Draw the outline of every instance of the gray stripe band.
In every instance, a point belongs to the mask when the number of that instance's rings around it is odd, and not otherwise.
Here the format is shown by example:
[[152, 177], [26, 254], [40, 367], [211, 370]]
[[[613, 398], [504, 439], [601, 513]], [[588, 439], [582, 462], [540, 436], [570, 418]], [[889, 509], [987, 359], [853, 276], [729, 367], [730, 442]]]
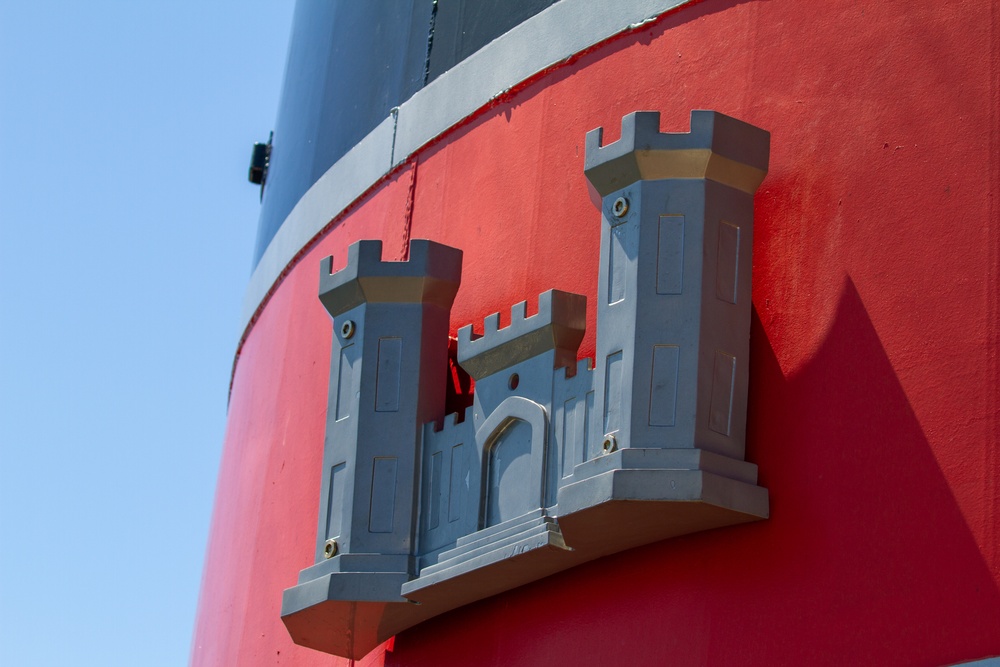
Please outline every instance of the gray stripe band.
[[536, 74], [619, 33], [631, 30], [691, 0], [561, 0], [497, 38], [416, 93], [399, 107], [396, 116], [387, 118], [330, 168], [300, 199], [272, 239], [251, 276], [244, 300], [239, 331], [244, 336], [257, 309], [296, 254], [332, 220], [395, 166], [405, 161], [423, 146], [474, 113], [488, 102]]

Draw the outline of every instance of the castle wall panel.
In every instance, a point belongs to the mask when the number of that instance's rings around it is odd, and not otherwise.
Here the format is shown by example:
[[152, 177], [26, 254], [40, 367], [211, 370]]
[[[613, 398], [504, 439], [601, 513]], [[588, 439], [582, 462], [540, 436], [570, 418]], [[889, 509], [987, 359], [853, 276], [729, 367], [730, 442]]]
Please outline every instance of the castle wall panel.
[[402, 355], [402, 339], [398, 337], [381, 337], [378, 343], [376, 390], [375, 410], [379, 412], [394, 412], [399, 410], [400, 378]]
[[393, 529], [393, 521], [395, 509], [397, 474], [397, 459], [393, 457], [376, 457], [373, 463], [373, 467], [369, 516], [369, 532], [376, 533], [391, 533]]
[[733, 398], [737, 369], [737, 359], [730, 354], [717, 350], [715, 354], [709, 415], [709, 428], [728, 437], [731, 433], [731, 429], [733, 409]]
[[684, 215], [660, 215], [658, 233], [656, 273], [656, 293], [663, 295], [678, 295], [682, 293], [683, 287], [684, 257]]
[[343, 501], [346, 481], [346, 463], [341, 462], [331, 466], [329, 476], [329, 491], [327, 496], [326, 513], [326, 540], [340, 535], [342, 526], [341, 513], [336, 510]]
[[718, 226], [716, 296], [720, 299], [733, 304], [737, 304], [739, 270], [740, 227], [722, 219]]
[[648, 424], [652, 426], [674, 426], [676, 422], [676, 404], [678, 388], [678, 383], [680, 348], [675, 345], [656, 345], [653, 349], [653, 358], [651, 375], [652, 379], [650, 392]]
[[354, 383], [353, 364], [356, 358], [355, 350], [351, 344], [341, 349], [336, 373], [337, 379], [337, 387], [336, 417], [338, 421], [349, 417], [355, 392], [353, 390]]
[[604, 433], [611, 433], [618, 430], [622, 424], [623, 417], [622, 413], [623, 409], [624, 375], [625, 371], [622, 351], [618, 351], [607, 356], [605, 362], [604, 415]]
[[468, 501], [468, 488], [470, 471], [463, 465], [467, 456], [464, 443], [459, 443], [451, 448], [449, 472], [448, 521], [453, 522], [459, 521], [467, 509]]
[[[444, 455], [442, 451], [436, 451], [431, 454], [430, 458], [431, 464], [429, 492], [429, 513], [425, 514], [428, 531], [438, 527], [440, 523], [441, 513], [442, 497], [444, 490], [442, 486], [442, 471]], [[450, 505], [450, 494], [448, 500]]]

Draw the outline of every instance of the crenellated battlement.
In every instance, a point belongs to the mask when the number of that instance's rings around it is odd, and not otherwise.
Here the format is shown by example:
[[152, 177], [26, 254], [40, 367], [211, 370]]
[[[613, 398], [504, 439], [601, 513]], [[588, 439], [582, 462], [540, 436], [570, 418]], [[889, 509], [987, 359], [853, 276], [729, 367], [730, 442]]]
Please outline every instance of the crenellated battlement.
[[692, 110], [689, 133], [664, 133], [659, 131], [660, 113], [653, 111], [637, 111], [623, 117], [621, 137], [618, 141], [603, 146], [603, 127], [586, 133], [585, 175], [602, 197], [642, 180], [683, 179], [704, 179], [716, 181], [751, 194], [756, 190], [768, 171], [770, 133], [715, 111]]
[[472, 426], [473, 420], [474, 407], [469, 405], [461, 415], [462, 419], [459, 419], [460, 413], [456, 412], [447, 414], [441, 422], [432, 421], [425, 424], [423, 428], [423, 434], [425, 446], [433, 439], [440, 442], [445, 441], [450, 441], [457, 435], [460, 440]]
[[576, 378], [591, 372], [594, 370], [593, 361], [591, 358], [578, 359], [575, 365], [568, 365], [554, 370], [554, 380], [556, 383], [572, 381], [577, 382]]
[[575, 364], [577, 350], [585, 332], [586, 320], [586, 297], [558, 290], [550, 290], [539, 295], [537, 314], [527, 317], [527, 302], [521, 302], [512, 306], [510, 326], [499, 328], [499, 312], [485, 318], [483, 335], [474, 337], [472, 324], [458, 331], [458, 363], [476, 380], [550, 350], [556, 350], [555, 368]]
[[433, 241], [417, 239], [410, 241], [408, 261], [382, 261], [382, 242], [378, 240], [361, 240], [349, 246], [347, 266], [334, 273], [332, 255], [321, 261], [319, 298], [333, 317], [364, 303], [378, 302], [391, 303], [429, 303], [444, 308], [450, 308], [461, 281], [462, 251]]
[[554, 370], [552, 380], [552, 389], [553, 405], [568, 408], [567, 401], [578, 400], [587, 393], [593, 390], [593, 385], [595, 376], [593, 360], [589, 358], [578, 359], [575, 364], [565, 366]]

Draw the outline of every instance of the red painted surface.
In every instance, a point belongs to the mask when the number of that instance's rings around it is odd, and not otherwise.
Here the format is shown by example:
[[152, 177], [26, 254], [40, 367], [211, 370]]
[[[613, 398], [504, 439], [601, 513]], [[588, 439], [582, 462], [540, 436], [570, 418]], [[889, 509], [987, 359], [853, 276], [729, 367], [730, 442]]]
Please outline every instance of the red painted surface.
[[[996, 3], [884, 2], [875, 6], [841, 0], [813, 3], [707, 1], [687, 7], [546, 74], [451, 134], [366, 197], [290, 269], [246, 338], [235, 372], [223, 463], [193, 650], [193, 665], [330, 665], [348, 662], [292, 645], [279, 619], [280, 594], [313, 559], [330, 349], [331, 325], [316, 296], [319, 260], [361, 238], [383, 238], [386, 258], [397, 258], [405, 235], [452, 244], [465, 250], [463, 284], [453, 311], [453, 329], [498, 310], [508, 318], [510, 305], [550, 288], [596, 294], [599, 215], [582, 173], [584, 133], [604, 125], [606, 142], [617, 139], [620, 116], [637, 109], [661, 109], [664, 131], [685, 131], [690, 108], [713, 108], [772, 131], [771, 171], [757, 195], [748, 457], [771, 493], [771, 520], [679, 538], [610, 557], [434, 619], [400, 635], [363, 662], [376, 665], [636, 664], [943, 664], [1000, 654], [1000, 307], [1000, 34]], [[593, 353], [594, 310], [581, 353]]]

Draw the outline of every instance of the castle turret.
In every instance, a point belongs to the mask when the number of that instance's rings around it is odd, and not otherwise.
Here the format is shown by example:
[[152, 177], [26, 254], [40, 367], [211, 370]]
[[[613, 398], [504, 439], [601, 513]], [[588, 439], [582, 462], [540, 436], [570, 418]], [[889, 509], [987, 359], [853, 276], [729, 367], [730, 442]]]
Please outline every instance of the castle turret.
[[623, 117], [621, 139], [604, 147], [601, 128], [587, 133], [585, 174], [602, 198], [597, 347], [594, 372], [594, 413], [588, 432], [591, 453], [598, 442], [602, 455], [578, 465], [559, 493], [559, 518], [568, 541], [612, 534], [620, 518], [614, 503], [624, 502], [635, 521], [647, 507], [651, 533], [668, 536], [767, 516], [767, 491], [756, 486], [756, 467], [744, 461], [751, 295], [750, 284], [754, 192], [765, 176], [768, 167], [769, 133], [713, 111], [692, 111], [690, 133], [660, 133], [658, 112], [636, 112]]
[[635, 112], [623, 118], [621, 140], [601, 147], [601, 129], [589, 132], [586, 141], [586, 175], [602, 197], [602, 227], [598, 309], [597, 400], [603, 416], [601, 439], [614, 437], [617, 448], [700, 448], [739, 458], [743, 458], [749, 338], [753, 194], [767, 172], [769, 133], [713, 111], [693, 111], [690, 133], [659, 133], [659, 112]]
[[[425, 240], [415, 240], [410, 243], [409, 262], [382, 262], [380, 241], [361, 241], [349, 247], [347, 267], [333, 274], [331, 257], [322, 264], [319, 298], [335, 321], [315, 565], [300, 572], [299, 585], [284, 592], [282, 616], [295, 637], [323, 631], [333, 643], [355, 641], [354, 619], [364, 616], [366, 600], [377, 607], [406, 601], [399, 596], [401, 584], [415, 575], [414, 549], [419, 485], [419, 451], [424, 423], [441, 419], [444, 413], [450, 308], [460, 283], [462, 251]], [[360, 605], [347, 614], [336, 606]]]

